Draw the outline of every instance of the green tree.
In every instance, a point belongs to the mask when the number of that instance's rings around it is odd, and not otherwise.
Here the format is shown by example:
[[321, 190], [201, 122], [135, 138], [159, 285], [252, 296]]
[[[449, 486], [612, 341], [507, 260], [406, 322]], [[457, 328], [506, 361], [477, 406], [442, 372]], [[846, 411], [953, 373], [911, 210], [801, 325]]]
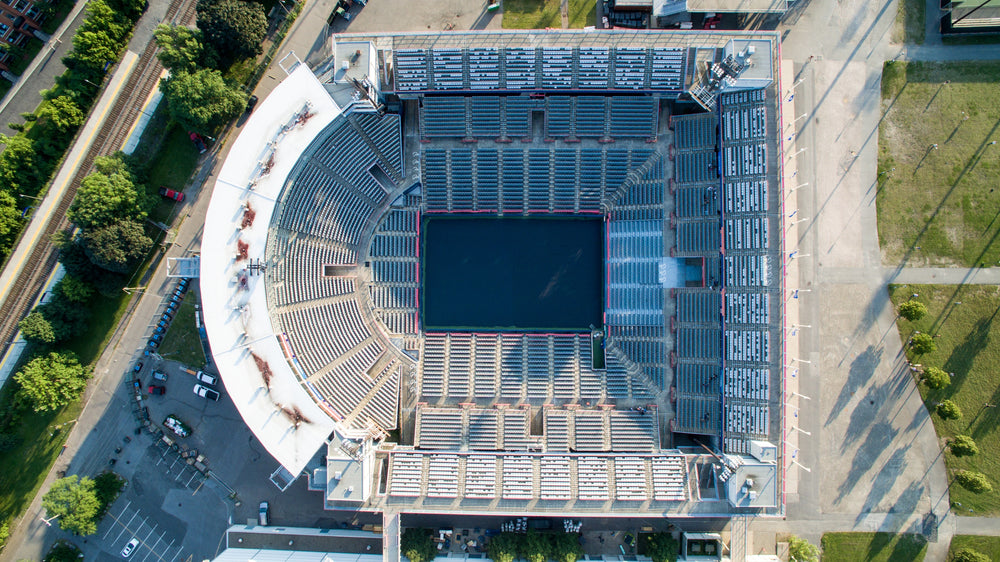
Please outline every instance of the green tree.
[[[21, 443], [21, 439], [17, 434], [11, 433], [0, 433], [0, 452], [7, 452], [17, 447]], [[3, 541], [0, 541], [0, 547], [2, 547]]]
[[549, 540], [544, 536], [530, 529], [525, 537], [522, 545], [524, 557], [530, 562], [547, 562], [551, 553], [551, 545]]
[[38, 108], [38, 126], [50, 127], [59, 135], [70, 135], [84, 122], [85, 116], [83, 111], [71, 97], [62, 95], [48, 100]]
[[500, 533], [490, 539], [487, 548], [488, 557], [495, 562], [512, 562], [517, 558], [521, 541], [518, 536], [512, 533]]
[[87, 31], [79, 29], [73, 38], [73, 50], [70, 56], [74, 62], [95, 73], [101, 71], [106, 63], [116, 60], [121, 46], [117, 39], [104, 30]]
[[244, 92], [228, 84], [218, 70], [203, 69], [192, 73], [179, 72], [161, 82], [161, 88], [164, 92], [170, 115], [187, 129], [202, 133], [209, 134], [223, 124], [240, 115], [245, 108], [247, 96]]
[[69, 301], [77, 303], [84, 303], [88, 302], [93, 294], [94, 290], [93, 286], [86, 282], [72, 275], [66, 274], [56, 286], [56, 292]]
[[905, 319], [911, 321], [916, 321], [923, 317], [927, 314], [927, 309], [923, 302], [913, 300], [909, 300], [899, 305], [899, 315]]
[[197, 6], [197, 26], [202, 32], [206, 49], [216, 68], [223, 69], [228, 67], [232, 62], [260, 54], [267, 29], [267, 20], [261, 3], [238, 0], [199, 0]]
[[103, 472], [94, 478], [94, 485], [95, 493], [100, 503], [101, 507], [99, 514], [103, 516], [107, 509], [118, 496], [122, 489], [124, 488], [125, 480], [121, 477], [113, 472]]
[[135, 218], [141, 220], [145, 218], [145, 212], [143, 208], [143, 199], [129, 176], [117, 173], [107, 175], [97, 171], [84, 178], [67, 213], [68, 218], [79, 227], [85, 230], [104, 227], [123, 219]]
[[430, 529], [406, 528], [400, 538], [400, 552], [412, 562], [428, 562], [436, 557], [437, 550], [432, 537], [432, 532]]
[[913, 336], [910, 343], [912, 351], [919, 355], [930, 353], [936, 350], [936, 343], [931, 335], [925, 333], [921, 333]]
[[109, 271], [93, 265], [87, 255], [86, 251], [78, 236], [60, 247], [59, 261], [65, 268], [69, 274], [93, 285], [97, 292], [107, 297], [114, 297], [121, 294], [121, 290], [127, 280], [126, 275]]
[[964, 456], [973, 456], [979, 453], [978, 447], [972, 437], [965, 435], [958, 435], [949, 442], [948, 446], [952, 454], [959, 457]]
[[662, 532], [658, 533], [641, 535], [646, 542], [645, 546], [646, 554], [655, 562], [674, 562], [677, 558], [679, 554], [679, 544], [670, 533]]
[[0, 135], [0, 144], [4, 144], [5, 148], [0, 155], [0, 190], [6, 191], [11, 197], [19, 193], [24, 193], [32, 195], [38, 192], [45, 178], [45, 170], [33, 141], [23, 134], [19, 134], [12, 137]]
[[145, 10], [148, 4], [146, 0], [107, 0], [110, 7], [116, 14], [130, 22], [136, 22], [141, 16]]
[[789, 537], [789, 558], [791, 562], [819, 562], [819, 548], [806, 540], [793, 535]]
[[50, 489], [42, 498], [42, 505], [50, 517], [58, 516], [58, 523], [62, 529], [82, 535], [90, 535], [95, 533], [97, 529], [97, 516], [100, 508], [100, 504], [95, 491], [93, 481], [86, 477], [80, 478], [73, 475], [56, 480]]
[[558, 562], [575, 562], [584, 556], [583, 550], [580, 544], [580, 538], [579, 534], [573, 533], [557, 533], [551, 535], [552, 549], [552, 558]]
[[154, 37], [161, 50], [157, 55], [164, 67], [174, 72], [192, 72], [196, 70], [201, 59], [203, 50], [202, 43], [202, 36], [199, 30], [177, 25], [160, 24], [154, 31]]
[[950, 562], [990, 562], [990, 558], [987, 556], [973, 549], [965, 548], [953, 554], [949, 558]]
[[69, 339], [86, 328], [86, 322], [89, 318], [90, 312], [88, 308], [80, 306], [68, 300], [59, 293], [55, 293], [51, 300], [35, 308], [50, 324], [54, 333], [55, 341], [64, 341]]
[[33, 310], [19, 322], [18, 326], [22, 337], [29, 342], [39, 344], [48, 345], [56, 342], [56, 336], [54, 330], [50, 322], [38, 310]]
[[83, 556], [82, 552], [74, 545], [64, 540], [58, 540], [52, 547], [42, 562], [78, 562]]
[[922, 380], [928, 388], [936, 390], [947, 387], [950, 383], [951, 379], [948, 373], [941, 369], [936, 367], [929, 367], [923, 372]]
[[958, 405], [952, 401], [947, 399], [940, 402], [936, 407], [937, 414], [942, 418], [948, 420], [957, 420], [962, 418], [962, 412]]
[[67, 352], [52, 352], [36, 357], [27, 363], [14, 377], [19, 386], [19, 393], [28, 400], [36, 412], [55, 410], [79, 398], [83, 392], [90, 374], [73, 353]]
[[153, 241], [146, 235], [142, 224], [132, 220], [125, 219], [113, 223], [109, 225], [83, 232], [81, 236], [88, 257], [93, 264], [110, 271], [121, 273], [126, 273], [132, 270], [142, 259], [152, 247]]
[[[0, 254], [7, 255], [11, 251], [24, 223], [24, 219], [21, 212], [17, 209], [15, 197], [5, 192], [0, 191]], [[2, 160], [2, 155], [0, 155], [0, 160]]]
[[976, 494], [986, 493], [990, 493], [993, 489], [988, 479], [984, 474], [977, 472], [965, 470], [960, 470], [955, 475], [955, 481], [964, 488]]

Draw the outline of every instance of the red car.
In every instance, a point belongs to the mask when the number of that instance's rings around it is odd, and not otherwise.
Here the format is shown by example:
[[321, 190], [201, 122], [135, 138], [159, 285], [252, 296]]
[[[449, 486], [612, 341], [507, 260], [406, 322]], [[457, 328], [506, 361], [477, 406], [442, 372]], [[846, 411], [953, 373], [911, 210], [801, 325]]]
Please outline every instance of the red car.
[[162, 186], [159, 190], [160, 195], [166, 198], [172, 199], [178, 202], [182, 202], [185, 198], [185, 194]]
[[165, 394], [165, 386], [159, 385], [149, 385], [148, 390], [149, 394], [154, 395], [161, 395]]

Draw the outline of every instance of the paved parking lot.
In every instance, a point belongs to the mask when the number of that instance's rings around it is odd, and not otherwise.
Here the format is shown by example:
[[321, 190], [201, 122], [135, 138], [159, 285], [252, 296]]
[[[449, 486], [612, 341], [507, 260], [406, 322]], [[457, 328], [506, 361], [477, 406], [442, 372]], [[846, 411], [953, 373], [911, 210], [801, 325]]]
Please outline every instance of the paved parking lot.
[[161, 454], [152, 464], [158, 470], [163, 470], [168, 478], [180, 485], [192, 490], [200, 489], [206, 478], [204, 474], [198, 470], [176, 451], [160, 439], [156, 445]]
[[188, 559], [183, 554], [179, 539], [170, 536], [131, 502], [127, 502], [123, 506], [112, 509], [108, 514], [102, 524], [106, 529], [100, 535], [105, 547], [103, 554], [109, 555], [112, 559], [121, 559], [121, 550], [133, 538], [138, 538], [139, 544], [129, 559], [136, 562], [172, 562]]

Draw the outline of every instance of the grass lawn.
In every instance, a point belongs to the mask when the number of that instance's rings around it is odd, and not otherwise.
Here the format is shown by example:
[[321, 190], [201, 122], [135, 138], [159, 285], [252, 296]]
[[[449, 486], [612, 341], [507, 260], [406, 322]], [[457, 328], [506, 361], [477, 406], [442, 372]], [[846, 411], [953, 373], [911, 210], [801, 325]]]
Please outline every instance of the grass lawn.
[[922, 0], [900, 0], [899, 7], [892, 35], [892, 41], [898, 43], [908, 43], [923, 44], [925, 36], [926, 12], [926, 3]]
[[956, 457], [946, 452], [945, 459], [950, 474], [961, 468], [985, 473], [995, 491], [987, 494], [974, 494], [957, 485], [950, 486], [950, 496], [953, 506], [961, 515], [997, 515], [1000, 510], [1000, 408], [986, 406], [1000, 402], [1000, 372], [995, 368], [1000, 362], [1000, 330], [992, 331], [992, 322], [1000, 319], [1000, 286], [903, 285], [890, 287], [890, 296], [895, 305], [907, 300], [914, 293], [920, 294], [916, 299], [926, 304], [929, 314], [914, 323], [899, 318], [897, 324], [902, 340], [907, 340], [914, 331], [941, 336], [935, 339], [937, 350], [919, 358], [908, 352], [911, 361], [926, 367], [939, 367], [954, 375], [951, 385], [941, 390], [929, 390], [922, 384], [919, 391], [933, 412], [934, 403], [947, 399], [954, 401], [964, 413], [960, 420], [944, 420], [935, 414], [931, 416], [939, 438], [949, 438], [961, 434], [970, 435], [976, 442], [981, 453], [972, 457]]
[[197, 150], [184, 129], [175, 123], [170, 128], [159, 149], [152, 157], [147, 172], [147, 192], [152, 196], [156, 197], [158, 202], [150, 214], [150, 220], [168, 223], [175, 212], [178, 204], [159, 195], [158, 191], [161, 186], [179, 191], [183, 190], [195, 169], [199, 155]]
[[988, 144], [1000, 138], [1000, 105], [994, 103], [1000, 93], [1000, 62], [966, 63], [896, 63], [885, 64], [882, 83], [882, 105], [884, 116], [879, 129], [879, 185], [877, 198], [879, 237], [886, 264], [905, 262], [912, 266], [928, 265], [993, 266], [1000, 260], [1000, 186], [996, 181], [1000, 168], [1000, 145]]
[[560, 0], [503, 0], [503, 14], [502, 27], [506, 29], [539, 29], [549, 27], [558, 29], [562, 27], [560, 8]]
[[596, 25], [596, 8], [597, 0], [569, 0], [568, 6], [569, 28], [579, 29], [588, 26], [592, 26]]
[[[62, 425], [76, 420], [82, 409], [81, 402], [75, 402], [55, 412], [39, 413], [27, 410], [12, 429], [19, 440], [18, 446], [0, 455], [0, 523], [9, 521], [21, 514], [27, 508], [42, 484], [50, 468], [62, 451], [62, 447], [69, 434], [70, 426]], [[12, 397], [15, 383], [10, 383], [0, 397], [0, 403], [6, 406]]]
[[195, 321], [195, 305], [198, 301], [194, 291], [189, 291], [174, 317], [159, 349], [159, 354], [165, 358], [183, 363], [191, 368], [200, 369], [206, 362]]
[[926, 554], [926, 540], [920, 535], [884, 533], [857, 533], [825, 533], [821, 540], [823, 562], [854, 562], [858, 561], [875, 562], [918, 562], [923, 560]]
[[953, 554], [962, 549], [969, 548], [984, 554], [991, 560], [1000, 560], [1000, 537], [992, 536], [964, 535], [955, 535], [951, 540], [949, 554]]

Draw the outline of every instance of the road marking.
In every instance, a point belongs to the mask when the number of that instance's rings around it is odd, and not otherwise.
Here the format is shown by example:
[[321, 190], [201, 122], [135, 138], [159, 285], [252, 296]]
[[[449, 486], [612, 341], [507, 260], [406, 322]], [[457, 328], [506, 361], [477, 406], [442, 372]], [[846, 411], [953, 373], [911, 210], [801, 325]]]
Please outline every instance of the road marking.
[[[190, 488], [190, 485], [193, 480], [197, 477], [198, 473], [194, 472], [191, 477], [184, 486]], [[194, 491], [197, 492], [197, 490]]]
[[[107, 537], [115, 527], [112, 523], [108, 530], [102, 538], [102, 541], [106, 539]], [[130, 505], [132, 501], [129, 500], [119, 513], [119, 517]], [[114, 519], [115, 519], [113, 515], [112, 517]]]

